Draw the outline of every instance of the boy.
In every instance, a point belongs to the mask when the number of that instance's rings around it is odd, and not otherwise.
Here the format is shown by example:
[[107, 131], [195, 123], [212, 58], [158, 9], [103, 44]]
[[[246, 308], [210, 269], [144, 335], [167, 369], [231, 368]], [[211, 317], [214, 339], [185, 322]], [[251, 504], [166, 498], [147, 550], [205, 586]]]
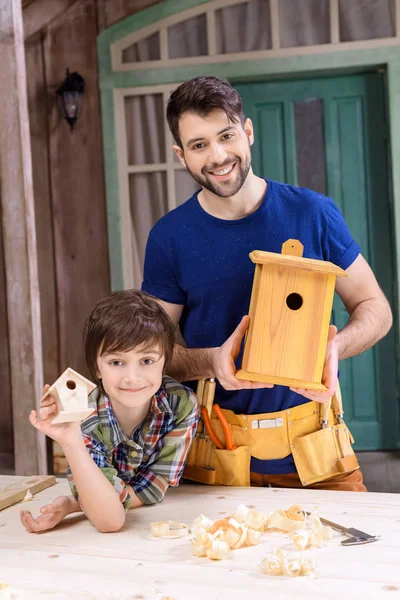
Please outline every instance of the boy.
[[51, 425], [49, 420], [55, 415], [56, 405], [53, 396], [42, 401], [38, 419], [35, 411], [31, 412], [29, 419], [34, 426], [60, 444], [69, 463], [68, 475], [72, 496], [57, 497], [52, 504], [41, 507], [41, 515], [35, 520], [29, 511], [21, 511], [21, 521], [29, 532], [40, 532], [54, 527], [68, 514], [82, 510], [100, 532], [116, 532], [124, 525], [126, 510], [146, 504], [154, 504], [161, 501], [169, 485], [177, 486], [182, 473], [184, 464], [198, 421], [197, 401], [194, 392], [164, 374], [172, 357], [174, 341], [174, 326], [160, 305], [148, 294], [133, 290], [112, 293], [97, 304], [85, 325], [85, 348], [86, 360], [91, 376], [98, 385], [88, 399], [94, 412], [82, 423], [67, 423]]

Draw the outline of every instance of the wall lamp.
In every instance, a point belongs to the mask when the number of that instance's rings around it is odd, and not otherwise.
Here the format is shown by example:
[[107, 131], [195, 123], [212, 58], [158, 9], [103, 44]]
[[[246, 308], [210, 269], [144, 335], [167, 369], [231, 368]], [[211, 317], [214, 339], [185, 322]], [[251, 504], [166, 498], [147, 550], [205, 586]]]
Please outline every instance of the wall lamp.
[[58, 102], [62, 115], [67, 120], [72, 132], [77, 119], [80, 117], [82, 106], [85, 83], [84, 79], [76, 72], [70, 73], [69, 68], [66, 71], [66, 77], [63, 83], [56, 91]]

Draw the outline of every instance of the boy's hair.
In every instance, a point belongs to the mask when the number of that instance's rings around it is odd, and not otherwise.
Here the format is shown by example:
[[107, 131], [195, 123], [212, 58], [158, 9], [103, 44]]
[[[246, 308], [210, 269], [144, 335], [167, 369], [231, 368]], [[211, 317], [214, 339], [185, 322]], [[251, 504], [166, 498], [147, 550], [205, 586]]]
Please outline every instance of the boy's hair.
[[245, 119], [241, 99], [237, 91], [227, 82], [213, 76], [200, 76], [183, 83], [171, 93], [167, 106], [166, 115], [170, 130], [175, 140], [176, 144], [182, 148], [182, 143], [179, 134], [179, 118], [185, 112], [191, 112], [203, 117], [207, 116], [212, 110], [219, 109], [224, 111], [230, 122], [241, 123], [243, 127]]
[[99, 354], [129, 351], [138, 347], [149, 350], [158, 344], [162, 354], [165, 358], [164, 373], [167, 369], [172, 357], [174, 343], [175, 327], [167, 314], [156, 300], [146, 293], [136, 290], [126, 290], [111, 293], [98, 303], [86, 321], [84, 329], [84, 342], [86, 362], [91, 375], [96, 382], [100, 383], [96, 374], [97, 370], [97, 359]]

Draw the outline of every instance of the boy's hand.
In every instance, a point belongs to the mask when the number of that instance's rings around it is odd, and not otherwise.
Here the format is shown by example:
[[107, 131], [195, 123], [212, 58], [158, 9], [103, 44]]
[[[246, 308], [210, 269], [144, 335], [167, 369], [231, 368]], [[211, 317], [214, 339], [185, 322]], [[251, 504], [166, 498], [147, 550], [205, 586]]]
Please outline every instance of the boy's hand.
[[61, 522], [64, 517], [72, 512], [74, 512], [77, 504], [72, 497], [64, 496], [60, 496], [53, 501], [53, 503], [41, 507], [40, 511], [41, 515], [35, 519], [29, 511], [25, 510], [20, 511], [20, 520], [29, 533], [39, 533], [54, 528], [57, 524]]
[[51, 419], [57, 415], [57, 407], [55, 397], [51, 394], [43, 399], [44, 394], [47, 392], [50, 387], [47, 383], [42, 390], [42, 400], [40, 401], [39, 420], [35, 410], [32, 410], [29, 416], [29, 420], [34, 427], [55, 441], [57, 441], [62, 447], [65, 442], [69, 442], [74, 439], [82, 439], [81, 432], [81, 422], [70, 422], [51, 425]]

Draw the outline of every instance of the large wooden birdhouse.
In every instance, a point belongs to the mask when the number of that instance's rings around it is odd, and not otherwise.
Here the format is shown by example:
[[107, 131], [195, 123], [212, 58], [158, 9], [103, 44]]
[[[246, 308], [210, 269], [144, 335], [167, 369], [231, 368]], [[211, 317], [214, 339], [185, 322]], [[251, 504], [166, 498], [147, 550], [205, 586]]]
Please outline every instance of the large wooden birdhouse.
[[303, 258], [303, 245], [297, 240], [289, 240], [282, 245], [282, 254], [259, 251], [250, 252], [250, 258], [256, 265], [249, 313], [250, 323], [246, 339], [241, 369], [235, 374], [239, 379], [277, 384], [320, 391], [326, 391], [325, 385], [321, 384], [336, 277], [347, 276], [346, 272], [332, 263], [324, 261]]
[[42, 399], [52, 393], [55, 397], [58, 410], [56, 416], [51, 420], [52, 424], [83, 420], [91, 414], [92, 410], [88, 406], [88, 395], [95, 389], [96, 385], [72, 369], [68, 367], [64, 372], [48, 390]]

